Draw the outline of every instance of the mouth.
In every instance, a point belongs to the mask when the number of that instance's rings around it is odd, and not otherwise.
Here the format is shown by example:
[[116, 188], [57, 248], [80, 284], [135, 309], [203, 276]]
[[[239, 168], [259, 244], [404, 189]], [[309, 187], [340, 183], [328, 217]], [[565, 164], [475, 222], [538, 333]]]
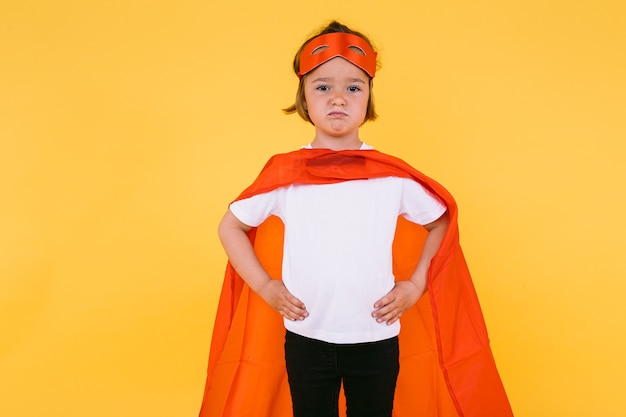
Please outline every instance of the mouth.
[[335, 111], [328, 113], [328, 116], [332, 118], [343, 118], [349, 116], [345, 113], [340, 111]]

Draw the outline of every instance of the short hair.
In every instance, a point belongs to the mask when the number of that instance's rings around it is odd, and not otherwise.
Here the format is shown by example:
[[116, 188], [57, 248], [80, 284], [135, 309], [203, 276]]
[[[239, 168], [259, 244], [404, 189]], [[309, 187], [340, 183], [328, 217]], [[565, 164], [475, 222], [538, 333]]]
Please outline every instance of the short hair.
[[[297, 76], [300, 69], [300, 58], [302, 51], [307, 44], [318, 36], [331, 33], [347, 33], [362, 37], [375, 51], [375, 49], [368, 37], [361, 33], [353, 30], [337, 21], [333, 21], [326, 26], [303, 43], [295, 55], [293, 62], [293, 70]], [[296, 95], [295, 103], [282, 110], [286, 114], [291, 114], [296, 113], [303, 119], [308, 122], [312, 123], [305, 105], [304, 83], [308, 73], [300, 77], [298, 89]], [[366, 113], [362, 124], [370, 120], [375, 120], [378, 116], [375, 110], [373, 93], [372, 89], [373, 85], [372, 79], [369, 75], [369, 96]], [[380, 68], [380, 64], [377, 58], [377, 68]]]

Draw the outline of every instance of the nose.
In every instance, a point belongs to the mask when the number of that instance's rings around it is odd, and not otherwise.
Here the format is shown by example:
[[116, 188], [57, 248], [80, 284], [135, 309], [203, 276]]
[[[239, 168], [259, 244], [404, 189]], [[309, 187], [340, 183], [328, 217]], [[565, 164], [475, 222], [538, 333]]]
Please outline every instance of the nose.
[[345, 96], [340, 92], [336, 92], [332, 97], [331, 100], [331, 104], [335, 106], [345, 106], [346, 104]]

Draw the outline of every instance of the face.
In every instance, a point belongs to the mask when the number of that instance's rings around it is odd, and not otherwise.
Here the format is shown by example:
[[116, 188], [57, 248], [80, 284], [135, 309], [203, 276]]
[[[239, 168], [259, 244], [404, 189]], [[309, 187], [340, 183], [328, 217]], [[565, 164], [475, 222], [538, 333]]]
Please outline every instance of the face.
[[304, 88], [306, 107], [309, 116], [316, 128], [316, 138], [318, 142], [331, 140], [358, 141], [358, 130], [365, 118], [370, 93], [369, 88], [370, 83], [368, 75], [362, 70], [341, 57], [336, 57], [321, 65], [306, 75], [304, 83]]

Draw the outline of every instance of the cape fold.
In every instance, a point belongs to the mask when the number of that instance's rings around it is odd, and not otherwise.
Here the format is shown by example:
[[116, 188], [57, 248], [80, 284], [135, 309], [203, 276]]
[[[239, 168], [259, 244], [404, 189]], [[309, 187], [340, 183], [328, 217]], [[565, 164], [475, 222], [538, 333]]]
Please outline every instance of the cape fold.
[[[415, 306], [403, 315], [400, 337], [400, 370], [393, 413], [395, 417], [435, 416], [440, 417], [507, 417], [513, 415], [492, 355], [486, 328], [476, 293], [459, 244], [457, 206], [451, 195], [440, 185], [399, 159], [374, 150], [336, 151], [325, 149], [303, 149], [272, 157], [252, 184], [236, 200], [293, 184], [325, 184], [343, 181], [391, 176], [411, 178], [419, 182], [448, 207], [450, 224], [439, 250], [432, 260], [428, 275], [428, 290]], [[200, 417], [292, 417], [291, 402], [284, 361], [284, 328], [282, 318], [253, 293], [228, 263], [226, 270], [212, 337], [205, 390]], [[425, 236], [424, 229], [399, 217], [393, 248], [394, 274], [397, 280], [408, 279], [417, 264]], [[277, 218], [272, 217], [248, 234], [262, 264], [274, 279], [281, 279], [283, 225]], [[342, 404], [341, 415], [345, 417], [345, 409]]]

